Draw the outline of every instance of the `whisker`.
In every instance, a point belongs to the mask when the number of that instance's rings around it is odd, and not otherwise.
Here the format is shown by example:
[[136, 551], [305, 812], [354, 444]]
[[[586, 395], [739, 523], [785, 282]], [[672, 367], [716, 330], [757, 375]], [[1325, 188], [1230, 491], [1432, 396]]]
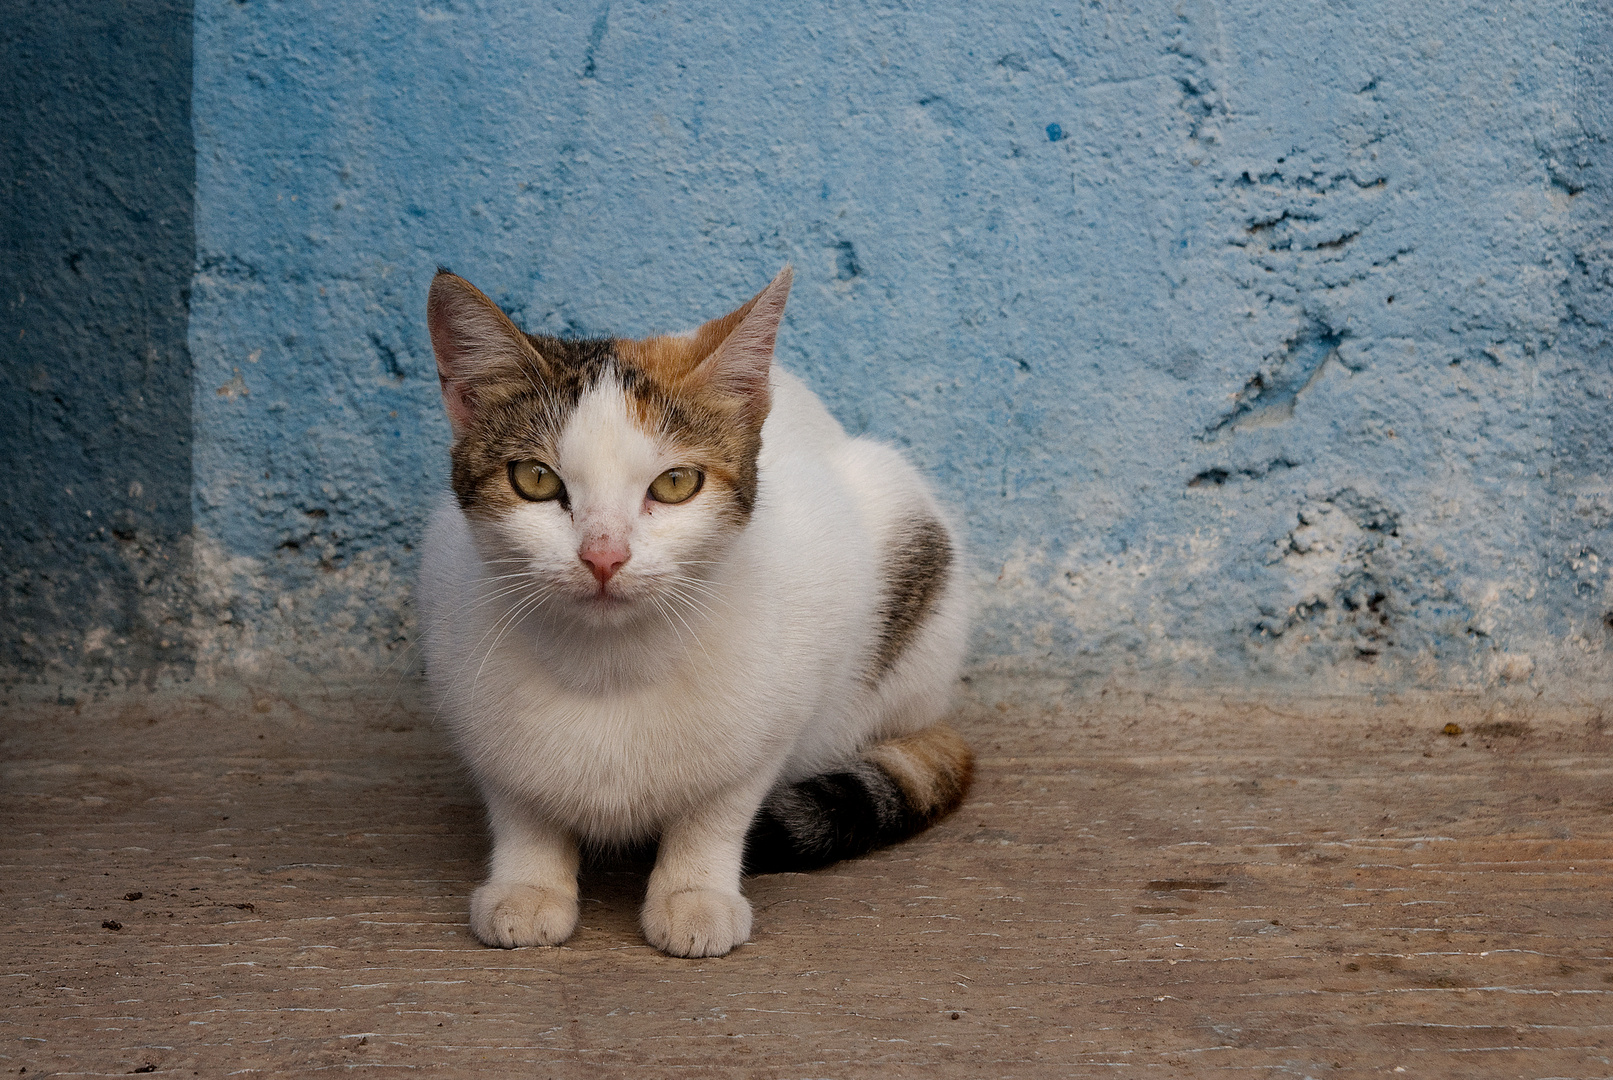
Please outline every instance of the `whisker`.
[[667, 592], [671, 597], [696, 609], [708, 618], [714, 617], [712, 611], [700, 600], [683, 592], [674, 585], [668, 588]]
[[[652, 597], [663, 611], [667, 612], [686, 628], [697, 645], [709, 660], [710, 656], [698, 634], [683, 616], [677, 611], [676, 607], [652, 593]], [[681, 645], [681, 634], [679, 638]]]
[[539, 587], [539, 583], [529, 580], [523, 580], [504, 587], [495, 593], [467, 601], [452, 614], [458, 615], [472, 609], [485, 606], [507, 596], [515, 594], [531, 588]]
[[[499, 641], [503, 635], [502, 627], [513, 623], [535, 599], [540, 604], [547, 595], [540, 589], [535, 589], [533, 593], [528, 595], [501, 616], [485, 631], [475, 646], [468, 650], [464, 664], [461, 668], [461, 675], [475, 653], [495, 631], [499, 631]], [[483, 656], [481, 665], [471, 683], [472, 693], [488, 658], [497, 644], [497, 639], [492, 647]]]
[[[701, 587], [690, 581], [685, 580], [668, 584], [668, 591], [678, 592], [686, 599], [692, 601], [698, 596], [700, 600], [722, 605], [725, 609], [731, 607], [728, 597], [721, 591], [708, 587]], [[701, 608], [709, 613], [709, 609]]]
[[667, 607], [661, 599], [653, 593], [648, 596], [659, 612], [667, 618], [667, 622], [669, 627], [673, 632], [680, 646], [682, 645], [682, 637], [678, 630], [676, 625], [672, 622], [671, 613]]
[[434, 625], [441, 627], [469, 612], [496, 602], [505, 597], [517, 594], [531, 587], [536, 583], [523, 581], [509, 585], [487, 596], [468, 598], [451, 610], [437, 613]]
[[482, 673], [485, 669], [485, 665], [509, 631], [528, 613], [541, 604], [545, 597], [541, 594], [531, 597], [516, 609], [510, 618], [505, 623], [504, 628], [485, 653], [475, 676], [471, 681], [470, 690], [472, 698], [474, 698], [475, 687], [479, 682]]

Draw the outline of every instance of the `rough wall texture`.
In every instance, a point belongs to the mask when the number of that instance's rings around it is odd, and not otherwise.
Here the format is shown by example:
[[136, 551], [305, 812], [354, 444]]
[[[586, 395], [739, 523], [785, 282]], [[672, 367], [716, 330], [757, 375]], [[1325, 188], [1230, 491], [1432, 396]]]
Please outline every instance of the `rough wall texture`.
[[0, 266], [0, 453], [8, 471], [0, 492], [0, 671], [127, 682], [188, 674], [191, 379], [186, 307], [194, 261], [194, 170], [190, 112], [192, 36], [191, 4], [174, 0], [82, 0], [69, 4], [11, 0], [0, 19], [0, 184], [5, 253]]
[[196, 274], [188, 336], [194, 363], [195, 651], [202, 673], [408, 667], [410, 548], [444, 475], [446, 437], [420, 308], [432, 268], [443, 263], [477, 282], [533, 330], [638, 333], [682, 327], [745, 299], [787, 261], [798, 271], [779, 351], [848, 424], [908, 446], [968, 525], [981, 584], [976, 669], [1135, 685], [1306, 689], [1506, 688], [1578, 696], [1610, 686], [1613, 531], [1613, 278], [1612, 23], [1595, 5], [1545, 2], [1140, 2], [767, 5], [433, 1], [420, 4], [201, 1], [195, 17]]

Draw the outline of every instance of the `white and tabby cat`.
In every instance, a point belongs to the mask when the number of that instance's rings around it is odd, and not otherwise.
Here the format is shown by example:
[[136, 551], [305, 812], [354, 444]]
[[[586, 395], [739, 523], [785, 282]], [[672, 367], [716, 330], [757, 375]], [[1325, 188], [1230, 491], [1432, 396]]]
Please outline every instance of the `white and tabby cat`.
[[807, 386], [771, 363], [791, 276], [788, 268], [748, 304], [687, 334], [641, 340], [563, 340], [526, 335], [467, 280], [439, 271], [430, 290], [427, 315], [452, 433], [452, 494], [434, 515], [426, 537], [419, 591], [429, 683], [487, 803], [494, 843], [488, 880], [471, 897], [471, 930], [487, 945], [558, 945], [578, 923], [578, 845], [659, 840], [640, 924], [649, 943], [676, 956], [720, 956], [748, 939], [753, 917], [741, 890], [741, 872], [813, 868], [911, 835], [958, 805], [970, 781], [972, 753], [942, 719], [966, 648], [967, 608], [956, 540], [921, 477], [893, 448], [845, 433]]

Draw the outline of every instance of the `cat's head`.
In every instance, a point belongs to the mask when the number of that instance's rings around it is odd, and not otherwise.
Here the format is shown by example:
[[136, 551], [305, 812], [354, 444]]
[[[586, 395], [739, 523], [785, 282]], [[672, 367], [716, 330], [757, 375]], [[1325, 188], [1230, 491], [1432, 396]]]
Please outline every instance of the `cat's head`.
[[526, 334], [470, 282], [443, 270], [434, 277], [428, 300], [428, 322], [452, 434], [452, 486], [493, 581], [526, 582], [543, 608], [599, 625], [619, 625], [641, 618], [666, 618], [667, 605], [700, 604], [699, 584], [748, 522], [757, 496], [757, 457], [770, 404], [769, 379], [774, 343], [791, 280], [789, 267], [747, 304], [686, 334], [638, 340], [606, 339], [569, 341]]

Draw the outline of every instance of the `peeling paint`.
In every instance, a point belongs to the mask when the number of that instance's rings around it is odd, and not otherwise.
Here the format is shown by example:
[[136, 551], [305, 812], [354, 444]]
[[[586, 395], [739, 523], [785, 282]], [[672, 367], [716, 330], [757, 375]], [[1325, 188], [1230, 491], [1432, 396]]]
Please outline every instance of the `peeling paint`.
[[389, 677], [405, 680], [415, 667], [410, 581], [398, 573], [395, 563], [378, 553], [364, 552], [288, 589], [287, 575], [274, 561], [231, 553], [213, 540], [200, 536], [195, 543], [195, 611], [191, 631], [196, 676], [204, 681], [272, 681], [314, 672], [335, 679]]

